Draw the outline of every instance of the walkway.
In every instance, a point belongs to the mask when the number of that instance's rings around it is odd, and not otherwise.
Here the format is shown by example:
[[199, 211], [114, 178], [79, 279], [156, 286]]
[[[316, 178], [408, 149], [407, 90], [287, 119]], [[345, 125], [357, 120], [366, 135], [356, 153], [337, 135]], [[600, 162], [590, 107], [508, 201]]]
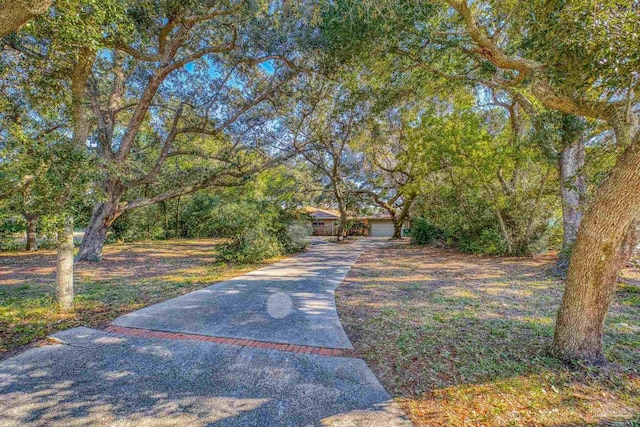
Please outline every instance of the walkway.
[[402, 426], [410, 424], [362, 360], [340, 356], [352, 347], [340, 324], [335, 308], [334, 291], [362, 251], [383, 242], [363, 239], [349, 245], [316, 244], [307, 252], [245, 275], [120, 317], [104, 331], [79, 327], [53, 335], [61, 344], [36, 348], [0, 363], [0, 426], [82, 425], [153, 426], [298, 426], [319, 425], [342, 426]]

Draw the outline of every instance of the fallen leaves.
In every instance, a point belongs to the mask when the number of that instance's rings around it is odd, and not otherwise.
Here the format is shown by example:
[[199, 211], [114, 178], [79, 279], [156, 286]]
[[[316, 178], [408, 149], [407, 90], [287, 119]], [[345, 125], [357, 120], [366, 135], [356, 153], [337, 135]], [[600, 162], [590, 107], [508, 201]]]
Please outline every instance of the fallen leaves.
[[640, 411], [640, 385], [637, 380], [637, 368], [640, 364], [640, 335], [632, 333], [640, 324], [640, 303], [637, 299], [640, 282], [636, 271], [627, 272], [609, 319], [605, 337], [610, 364], [605, 372], [579, 368], [572, 370], [550, 355], [548, 349], [553, 333], [554, 318], [562, 293], [562, 282], [548, 273], [555, 259], [549, 255], [531, 258], [506, 258], [470, 256], [453, 251], [400, 244], [390, 249], [371, 251], [362, 255], [336, 294], [341, 320], [354, 345], [395, 398], [403, 405], [417, 426], [537, 426], [624, 422], [629, 423]]

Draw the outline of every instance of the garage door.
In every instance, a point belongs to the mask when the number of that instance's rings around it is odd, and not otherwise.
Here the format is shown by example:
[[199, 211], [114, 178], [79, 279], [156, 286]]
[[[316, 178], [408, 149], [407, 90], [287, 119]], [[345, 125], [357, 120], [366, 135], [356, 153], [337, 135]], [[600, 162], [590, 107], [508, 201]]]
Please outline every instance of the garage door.
[[371, 237], [392, 237], [394, 232], [393, 223], [390, 221], [386, 222], [371, 222]]

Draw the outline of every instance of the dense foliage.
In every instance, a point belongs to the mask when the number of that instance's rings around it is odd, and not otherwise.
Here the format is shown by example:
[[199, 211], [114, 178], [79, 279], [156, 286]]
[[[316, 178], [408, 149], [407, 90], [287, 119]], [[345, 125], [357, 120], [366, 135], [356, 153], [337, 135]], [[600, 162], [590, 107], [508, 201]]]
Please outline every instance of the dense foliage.
[[219, 227], [219, 232], [222, 237], [230, 237], [231, 241], [220, 244], [220, 258], [226, 261], [253, 262], [266, 258], [270, 258], [301, 251], [308, 245], [311, 228], [308, 218], [299, 216], [268, 204], [260, 203], [244, 203], [221, 208], [212, 219], [214, 229]]
[[411, 243], [419, 245], [432, 245], [441, 244], [445, 241], [446, 233], [432, 224], [426, 218], [416, 218], [413, 222], [410, 233]]

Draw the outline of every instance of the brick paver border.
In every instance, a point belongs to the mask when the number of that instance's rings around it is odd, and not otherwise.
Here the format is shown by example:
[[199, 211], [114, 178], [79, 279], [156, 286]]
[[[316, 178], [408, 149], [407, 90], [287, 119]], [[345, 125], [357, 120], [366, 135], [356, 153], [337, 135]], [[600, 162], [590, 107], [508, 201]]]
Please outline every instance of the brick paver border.
[[167, 332], [110, 325], [103, 329], [107, 332], [122, 335], [149, 338], [156, 338], [176, 340], [187, 340], [208, 342], [246, 347], [277, 350], [296, 353], [313, 354], [323, 356], [341, 356], [345, 355], [345, 351], [340, 349], [306, 346], [242, 339], [208, 336], [194, 334]]

